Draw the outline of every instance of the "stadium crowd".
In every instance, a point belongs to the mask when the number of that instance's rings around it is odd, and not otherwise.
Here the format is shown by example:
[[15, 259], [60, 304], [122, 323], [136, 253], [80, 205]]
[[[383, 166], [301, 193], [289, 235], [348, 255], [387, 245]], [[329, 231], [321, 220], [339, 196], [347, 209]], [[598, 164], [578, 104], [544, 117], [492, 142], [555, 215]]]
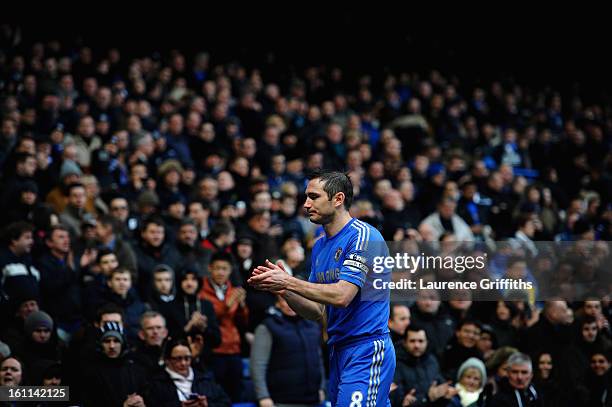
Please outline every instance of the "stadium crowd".
[[[282, 261], [287, 272], [308, 280], [310, 269], [309, 252], [320, 231], [302, 211], [308, 172], [321, 167], [347, 172], [355, 190], [350, 214], [379, 228], [385, 238], [419, 254], [425, 244], [431, 252], [494, 253], [490, 271], [496, 276], [537, 282], [536, 293], [499, 292], [492, 301], [473, 301], [470, 292], [448, 298], [437, 291], [421, 291], [416, 299], [391, 303], [389, 325], [396, 346], [397, 368], [389, 399], [396, 406], [612, 406], [611, 319], [612, 266], [609, 243], [612, 233], [612, 119], [610, 107], [577, 94], [569, 95], [502, 81], [465, 86], [458, 77], [433, 70], [425, 73], [401, 72], [353, 77], [340, 67], [310, 66], [292, 75], [280, 75], [236, 62], [218, 63], [206, 52], [190, 55], [177, 50], [138, 57], [110, 48], [71, 47], [57, 41], [5, 45], [0, 53], [0, 222], [3, 238], [0, 255], [0, 385], [70, 385], [71, 406], [219, 406], [251, 401], [261, 406], [316, 405], [325, 400], [326, 352], [323, 326], [297, 317], [282, 299], [245, 284], [253, 268], [268, 259]], [[543, 249], [539, 241], [563, 243], [563, 252]], [[448, 278], [448, 270], [436, 270], [432, 278]]]

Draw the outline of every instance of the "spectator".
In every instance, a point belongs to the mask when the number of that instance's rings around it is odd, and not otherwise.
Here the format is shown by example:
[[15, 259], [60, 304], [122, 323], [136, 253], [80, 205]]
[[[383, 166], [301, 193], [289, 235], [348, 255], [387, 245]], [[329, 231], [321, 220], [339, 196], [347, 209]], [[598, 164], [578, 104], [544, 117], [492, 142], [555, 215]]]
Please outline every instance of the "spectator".
[[14, 387], [19, 386], [22, 382], [24, 376], [23, 371], [24, 371], [22, 362], [15, 357], [11, 356], [2, 361], [0, 364], [0, 386]]
[[[116, 226], [118, 222], [110, 215], [103, 215], [98, 218], [96, 224], [96, 237], [102, 248], [107, 248], [111, 250], [115, 253], [119, 266], [128, 269], [132, 273], [133, 281], [137, 281], [137, 259], [131, 246], [123, 239], [121, 239]], [[115, 205], [119, 205], [117, 202]]]
[[107, 303], [112, 303], [118, 306], [122, 309], [122, 313], [125, 317], [124, 324], [127, 340], [131, 343], [136, 343], [140, 326], [140, 317], [146, 310], [146, 306], [140, 300], [138, 295], [132, 287], [131, 274], [127, 269], [119, 268], [115, 268], [111, 272], [107, 282], [108, 287], [94, 303], [97, 306]]
[[470, 358], [483, 359], [482, 353], [478, 349], [476, 345], [480, 336], [481, 331], [481, 327], [479, 323], [473, 320], [465, 319], [458, 324], [456, 328], [454, 337], [451, 339], [446, 347], [442, 357], [442, 369], [444, 376], [452, 380], [456, 376], [457, 370], [463, 362]]
[[487, 324], [483, 324], [481, 327], [481, 333], [477, 343], [477, 347], [483, 356], [483, 360], [488, 360], [498, 347], [497, 339], [493, 330], [491, 326]]
[[458, 368], [456, 389], [458, 394], [451, 399], [447, 407], [476, 407], [480, 405], [482, 400], [480, 396], [482, 392], [487, 379], [485, 365], [480, 359], [474, 358], [469, 358]]
[[78, 164], [71, 160], [64, 160], [61, 166], [59, 176], [60, 180], [60, 184], [51, 190], [46, 197], [46, 202], [53, 208], [56, 213], [62, 213], [68, 203], [68, 187], [73, 184], [81, 181], [82, 171]]
[[139, 365], [149, 374], [155, 374], [161, 367], [163, 363], [162, 352], [162, 345], [168, 336], [168, 332], [165, 319], [160, 313], [153, 311], [148, 311], [143, 313], [140, 319], [140, 324], [141, 328], [138, 334], [140, 340], [132, 351], [132, 357], [135, 363]]
[[23, 293], [18, 297], [13, 297], [6, 312], [11, 312], [10, 319], [7, 315], [6, 321], [0, 331], [0, 337], [6, 344], [9, 349], [9, 354], [15, 350], [21, 348], [26, 341], [28, 336], [25, 330], [25, 321], [29, 315], [39, 311], [38, 299], [38, 295], [34, 293]]
[[94, 119], [90, 116], [85, 116], [80, 119], [78, 125], [76, 134], [65, 138], [65, 143], [74, 143], [76, 147], [76, 160], [81, 167], [85, 169], [89, 168], [91, 164], [91, 156], [93, 151], [101, 147], [102, 147], [102, 142], [99, 136], [95, 135], [95, 124]]
[[320, 328], [316, 323], [302, 319], [293, 311], [282, 297], [278, 296], [275, 308], [271, 309], [270, 314], [255, 331], [255, 337], [251, 353], [251, 373], [255, 386], [256, 396], [260, 407], [269, 407], [275, 405], [319, 405], [324, 399], [324, 372], [319, 343], [321, 335]]
[[172, 246], [164, 241], [165, 237], [165, 226], [162, 220], [158, 218], [152, 218], [145, 221], [142, 225], [140, 236], [141, 238], [140, 243], [136, 246], [134, 251], [138, 260], [138, 292], [142, 298], [149, 298], [152, 281], [152, 271], [156, 265], [161, 263], [166, 264], [176, 269], [181, 260], [179, 255]]
[[433, 239], [438, 240], [440, 236], [447, 232], [454, 234], [457, 241], [464, 242], [470, 242], [474, 241], [474, 237], [470, 228], [461, 217], [455, 214], [456, 204], [453, 199], [445, 198], [439, 202], [437, 211], [433, 213], [423, 220], [422, 223], [431, 226], [434, 231]]
[[178, 269], [190, 269], [197, 270], [199, 276], [201, 277], [207, 274], [211, 253], [210, 251], [201, 247], [198, 243], [198, 233], [195, 222], [188, 218], [182, 220], [178, 230], [177, 239], [175, 244], [177, 251], [181, 257], [182, 261]]
[[241, 376], [242, 362], [240, 357], [241, 345], [241, 337], [239, 327], [247, 325], [248, 315], [248, 309], [245, 302], [246, 292], [243, 288], [233, 286], [229, 280], [233, 265], [231, 255], [221, 252], [217, 252], [212, 257], [209, 267], [210, 277], [206, 277], [199, 295], [213, 304], [221, 333], [221, 344], [213, 350], [213, 369], [216, 379], [234, 402], [239, 400], [241, 383], [236, 378]]
[[127, 342], [123, 334], [122, 326], [113, 322], [106, 322], [101, 328], [102, 333], [98, 341], [99, 349], [95, 358], [84, 373], [84, 379], [86, 391], [84, 394], [85, 398], [85, 405], [92, 406], [131, 405], [141, 407], [145, 406], [142, 396], [146, 388], [146, 372], [127, 357]]
[[410, 310], [406, 305], [398, 303], [391, 303], [390, 307], [389, 320], [388, 324], [393, 344], [403, 340], [406, 332], [406, 328], [410, 325], [410, 321], [411, 317]]
[[31, 314], [27, 317], [24, 323], [24, 329], [27, 336], [25, 341], [15, 348], [11, 350], [15, 356], [19, 356], [30, 373], [32, 377], [37, 377], [42, 374], [37, 365], [43, 360], [60, 361], [63, 356], [63, 352], [62, 348], [58, 342], [56, 334], [54, 330], [54, 323], [50, 316], [44, 312], [40, 311]]
[[80, 400], [85, 389], [82, 373], [94, 362], [97, 356], [97, 350], [101, 333], [101, 329], [106, 322], [114, 322], [124, 327], [124, 319], [123, 310], [118, 306], [112, 303], [107, 303], [98, 308], [92, 320], [80, 331], [74, 336], [66, 354], [65, 362], [67, 377], [67, 382], [71, 383], [75, 388], [73, 392], [74, 400]]
[[218, 251], [229, 253], [231, 249], [230, 246], [234, 243], [235, 237], [235, 231], [233, 226], [230, 222], [224, 221], [219, 221], [214, 224], [210, 234], [202, 243], [202, 247], [214, 253]]
[[86, 193], [83, 184], [75, 183], [68, 186], [68, 202], [65, 209], [60, 215], [60, 220], [68, 229], [72, 238], [75, 239], [81, 236], [81, 226], [84, 220], [86, 199]]
[[517, 326], [516, 327], [518, 311], [512, 302], [499, 300], [496, 304], [492, 324], [493, 329], [498, 341], [499, 346], [514, 346], [518, 345], [519, 333]]
[[172, 305], [175, 307], [174, 314], [177, 318], [178, 325], [181, 329], [181, 334], [201, 334], [204, 341], [204, 345], [198, 356], [199, 360], [208, 367], [210, 365], [213, 352], [214, 349], [221, 345], [222, 335], [216, 314], [216, 310], [213, 303], [201, 295], [203, 289], [202, 280], [196, 271], [187, 269], [181, 277], [179, 282], [178, 293], [175, 300]]
[[593, 353], [590, 359], [590, 367], [583, 385], [578, 387], [580, 401], [584, 401], [584, 405], [590, 406], [608, 406], [611, 399], [612, 382], [610, 370], [610, 358], [609, 354], [601, 351], [598, 351]]
[[553, 407], [568, 404], [568, 400], [562, 398], [563, 393], [556, 378], [556, 371], [554, 362], [550, 354], [543, 350], [534, 360], [538, 360], [538, 365], [536, 370], [534, 373], [533, 382], [536, 388], [542, 396], [544, 407]]
[[4, 231], [4, 242], [3, 247], [0, 253], [0, 269], [2, 273], [0, 277], [0, 289], [3, 293], [0, 304], [5, 301], [14, 297], [19, 297], [20, 293], [33, 293], [30, 295], [37, 295], [39, 291], [40, 273], [33, 265], [30, 253], [34, 244], [33, 235], [33, 226], [25, 222], [21, 221], [10, 224]]
[[14, 171], [4, 172], [2, 179], [4, 185], [2, 193], [2, 205], [9, 206], [14, 198], [25, 185], [35, 180], [34, 176], [37, 169], [36, 157], [30, 153], [22, 152], [15, 155], [16, 159], [14, 165]]
[[13, 203], [12, 207], [4, 216], [0, 217], [0, 221], [4, 224], [8, 222], [22, 221], [33, 222], [34, 218], [41, 212], [47, 210], [47, 207], [40, 202], [38, 185], [33, 180], [28, 182], [25, 182], [19, 187], [14, 196], [18, 198], [18, 202]]
[[232, 404], [224, 391], [212, 380], [201, 372], [191, 367], [192, 355], [189, 343], [182, 339], [171, 339], [165, 344], [163, 353], [165, 368], [150, 380], [149, 391], [146, 398], [146, 405], [156, 405], [202, 407], [228, 407]]
[[[40, 270], [41, 277], [40, 286], [41, 290], [42, 308], [48, 312], [57, 324], [56, 328], [60, 339], [68, 341], [71, 335], [80, 328], [82, 320], [82, 308], [80, 282], [80, 273], [72, 258], [71, 243], [69, 232], [66, 228], [60, 225], [52, 228], [45, 241], [48, 251], [38, 260], [37, 265]], [[91, 259], [85, 256], [81, 257], [80, 266], [88, 264]]]
[[125, 239], [132, 240], [136, 231], [139, 226], [138, 220], [134, 217], [130, 217], [130, 208], [126, 199], [122, 197], [116, 197], [111, 200], [109, 206], [110, 210], [109, 214], [117, 221], [118, 226], [117, 235]]
[[432, 290], [420, 290], [417, 300], [411, 311], [411, 320], [423, 328], [427, 334], [429, 350], [435, 355], [441, 355], [453, 333], [452, 319], [445, 311], [440, 302], [437, 292]]
[[407, 405], [422, 406], [437, 402], [443, 405], [456, 394], [442, 376], [436, 357], [428, 349], [428, 343], [426, 331], [415, 323], [408, 326], [404, 342], [396, 344], [396, 352], [397, 364], [390, 397], [393, 406], [400, 406]]
[[531, 360], [526, 354], [516, 353], [508, 358], [508, 376], [507, 380], [502, 381], [500, 389], [496, 395], [487, 403], [487, 406], [503, 407], [508, 406], [542, 406], [542, 400], [532, 383], [533, 373]]
[[188, 217], [192, 219], [195, 223], [198, 234], [198, 243], [199, 243], [208, 237], [211, 229], [210, 220], [211, 211], [209, 205], [202, 201], [196, 200], [189, 203], [187, 209], [187, 213]]

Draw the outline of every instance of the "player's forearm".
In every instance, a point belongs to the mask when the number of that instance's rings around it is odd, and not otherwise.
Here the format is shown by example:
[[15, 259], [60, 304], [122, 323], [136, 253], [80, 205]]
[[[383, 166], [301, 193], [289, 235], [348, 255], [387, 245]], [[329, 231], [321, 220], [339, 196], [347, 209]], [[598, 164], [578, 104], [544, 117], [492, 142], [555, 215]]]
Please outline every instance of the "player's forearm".
[[294, 292], [290, 291], [286, 291], [283, 297], [294, 311], [304, 318], [315, 321], [319, 321], [323, 318], [323, 314], [324, 310], [323, 305], [305, 298], [298, 294]]
[[340, 284], [340, 282], [332, 284], [320, 284], [312, 283], [295, 278], [291, 278], [288, 283], [287, 290], [294, 292], [308, 299], [318, 303], [340, 307], [345, 307], [349, 305], [353, 297], [349, 291], [344, 289]]

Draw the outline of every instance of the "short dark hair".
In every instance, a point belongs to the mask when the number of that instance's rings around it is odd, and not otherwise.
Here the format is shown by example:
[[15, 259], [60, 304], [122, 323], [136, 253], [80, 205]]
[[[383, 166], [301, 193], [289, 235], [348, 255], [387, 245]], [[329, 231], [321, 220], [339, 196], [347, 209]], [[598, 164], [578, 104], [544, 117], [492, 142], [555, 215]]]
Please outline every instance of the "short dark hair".
[[25, 152], [15, 153], [15, 163], [24, 163], [28, 158], [36, 159], [36, 156], [32, 154]]
[[189, 225], [195, 227], [197, 230], [197, 226], [194, 220], [188, 217], [186, 217], [181, 220], [179, 228], [181, 228], [186, 225]]
[[228, 234], [235, 230], [234, 227], [231, 222], [224, 220], [218, 220], [213, 226], [210, 233], [210, 237], [213, 239], [219, 237], [219, 236]]
[[480, 322], [470, 318], [466, 318], [462, 320], [461, 320], [457, 326], [456, 326], [455, 330], [458, 331], [464, 326], [467, 325], [473, 325], [477, 327], [478, 329], [482, 331], [482, 326]]
[[105, 226], [111, 226], [114, 234], [115, 233], [118, 227], [117, 224], [117, 220], [113, 216], [108, 214], [105, 214], [99, 217], [98, 216], [97, 222]]
[[395, 308], [398, 307], [403, 306], [408, 308], [406, 304], [399, 302], [391, 302], [389, 308], [389, 320], [393, 320], [395, 316]]
[[62, 231], [70, 233], [70, 232], [67, 227], [61, 224], [57, 224], [52, 226], [51, 227], [46, 235], [46, 240], [52, 240], [53, 235], [55, 231]]
[[97, 309], [96, 314], [96, 322], [100, 322], [101, 319], [103, 315], [109, 314], [113, 314], [115, 313], [120, 315], [122, 319], [122, 320], [125, 324], [125, 318], [123, 309], [118, 305], [114, 303], [106, 303]]
[[426, 329], [422, 326], [418, 324], [414, 323], [411, 323], [406, 329], [404, 337], [407, 338], [409, 332], [414, 332], [416, 333], [421, 331], [425, 332], [426, 337], [427, 337], [427, 333]]
[[8, 225], [4, 233], [4, 239], [6, 244], [9, 245], [14, 241], [19, 239], [24, 233], [29, 232], [33, 232], [34, 226], [28, 222], [22, 221], [18, 221], [12, 223]]
[[191, 350], [188, 340], [184, 338], [178, 337], [180, 338], [171, 338], [169, 336], [163, 346], [163, 358], [166, 360], [172, 358], [172, 351], [175, 347], [180, 346], [184, 346]]
[[116, 253], [112, 250], [108, 248], [103, 248], [99, 249], [96, 259], [96, 263], [100, 263], [103, 257], [111, 254], [115, 255], [115, 256], [118, 260], [118, 257]]
[[584, 325], [588, 324], [597, 323], [597, 319], [594, 317], [590, 315], [585, 315], [585, 316], [581, 318], [580, 323], [580, 325], [579, 325], [581, 328], [585, 326]]
[[192, 204], [197, 204], [201, 205], [202, 209], [205, 210], [210, 211], [211, 209], [210, 204], [207, 202], [203, 200], [199, 199], [195, 199], [195, 200], [190, 201], [187, 206], [188, 209]]
[[223, 261], [227, 262], [231, 265], [232, 265], [234, 264], [234, 260], [232, 254], [221, 251], [216, 251], [211, 257], [209, 265], [216, 261]]
[[323, 184], [323, 189], [327, 194], [329, 200], [332, 200], [335, 195], [340, 192], [345, 195], [344, 206], [347, 210], [349, 210], [353, 200], [353, 187], [352, 182], [347, 174], [342, 172], [319, 169], [311, 172], [308, 176], [308, 180], [319, 179]]
[[73, 189], [77, 188], [81, 188], [85, 189], [85, 185], [79, 182], [76, 182], [71, 184], [67, 187], [67, 191], [69, 195]]
[[118, 267], [114, 269], [113, 269], [110, 274], [109, 276], [109, 280], [112, 279], [115, 274], [126, 274], [130, 275], [131, 278], [132, 276], [131, 271], [128, 269], [124, 267]]
[[142, 223], [141, 232], [144, 232], [148, 227], [148, 226], [152, 224], [163, 227], [165, 230], [166, 226], [162, 218], [158, 216], [152, 216], [150, 217], [149, 217]]

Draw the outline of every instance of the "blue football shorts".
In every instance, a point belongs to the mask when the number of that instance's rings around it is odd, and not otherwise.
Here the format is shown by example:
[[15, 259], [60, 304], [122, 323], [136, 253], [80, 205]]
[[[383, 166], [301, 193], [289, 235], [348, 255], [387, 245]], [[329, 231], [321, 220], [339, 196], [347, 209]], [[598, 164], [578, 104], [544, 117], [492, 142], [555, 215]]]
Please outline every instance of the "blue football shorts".
[[369, 338], [345, 345], [331, 345], [330, 350], [330, 372], [328, 394], [333, 407], [390, 407], [389, 392], [394, 375], [396, 363], [395, 353], [393, 345], [388, 334], [381, 336]]

